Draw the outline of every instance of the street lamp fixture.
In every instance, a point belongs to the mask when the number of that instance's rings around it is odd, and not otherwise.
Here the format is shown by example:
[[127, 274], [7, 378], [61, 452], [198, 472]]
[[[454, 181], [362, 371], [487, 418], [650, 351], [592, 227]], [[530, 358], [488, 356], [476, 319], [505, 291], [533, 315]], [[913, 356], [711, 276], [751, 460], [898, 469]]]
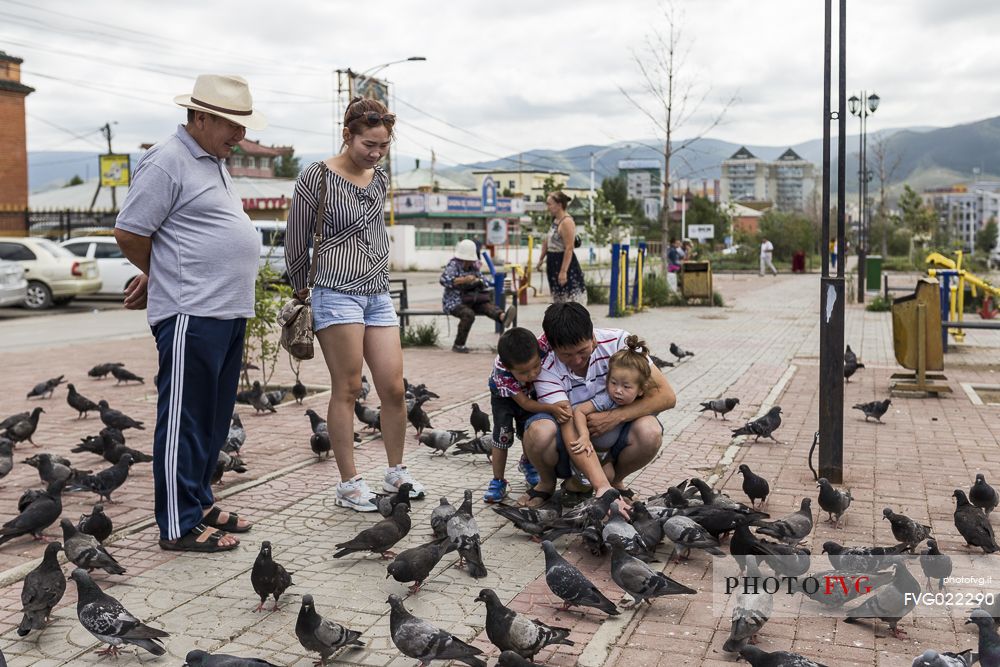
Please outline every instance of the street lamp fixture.
[[[865, 293], [866, 265], [868, 247], [868, 234], [870, 222], [867, 210], [868, 192], [868, 183], [871, 179], [867, 166], [866, 118], [875, 112], [880, 102], [880, 97], [874, 92], [866, 97], [865, 91], [861, 91], [860, 96], [852, 95], [848, 101], [850, 114], [859, 117], [861, 128], [859, 139], [859, 208], [858, 231], [858, 303], [865, 303]], [[841, 249], [841, 257], [846, 256]]]

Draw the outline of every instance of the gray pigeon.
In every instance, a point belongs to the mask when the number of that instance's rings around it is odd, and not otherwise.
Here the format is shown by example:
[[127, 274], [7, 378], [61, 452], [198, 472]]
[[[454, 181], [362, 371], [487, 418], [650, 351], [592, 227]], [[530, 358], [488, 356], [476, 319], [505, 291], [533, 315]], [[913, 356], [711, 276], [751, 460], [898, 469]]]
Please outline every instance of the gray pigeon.
[[[732, 621], [730, 635], [722, 647], [724, 651], [732, 653], [738, 652], [748, 642], [755, 643], [754, 638], [764, 626], [773, 611], [774, 600], [772, 595], [762, 590], [754, 592], [743, 591], [738, 595], [731, 617]], [[760, 572], [757, 565], [756, 557], [747, 557], [747, 577], [760, 577]]]
[[751, 506], [754, 507], [757, 499], [761, 499], [762, 506], [770, 492], [769, 484], [766, 479], [752, 471], [747, 464], [741, 464], [738, 469], [739, 473], [743, 476], [742, 489], [751, 501]]
[[153, 457], [146, 453], [127, 446], [123, 443], [116, 442], [114, 439], [108, 436], [102, 436], [102, 440], [104, 448], [101, 454], [104, 459], [110, 463], [115, 464], [119, 462], [122, 456], [128, 454], [132, 457], [133, 463], [147, 463], [153, 461]]
[[118, 463], [95, 474], [83, 476], [67, 489], [71, 491], [90, 490], [99, 495], [101, 499], [105, 499], [111, 503], [115, 502], [111, 499], [111, 494], [127, 480], [130, 468], [133, 462], [130, 454], [124, 454]]
[[79, 532], [93, 536], [102, 543], [109, 538], [113, 531], [113, 522], [104, 512], [103, 504], [96, 502], [90, 515], [81, 515], [77, 525]]
[[965, 624], [976, 624], [979, 633], [978, 654], [980, 664], [984, 667], [995, 667], [1000, 664], [1000, 636], [994, 626], [993, 619], [990, 614], [981, 609], [974, 609]]
[[258, 414], [262, 412], [266, 413], [268, 412], [275, 413], [276, 410], [265, 393], [259, 381], [254, 381], [252, 388], [248, 394], [248, 398], [251, 406], [255, 409], [255, 413]]
[[845, 547], [833, 541], [828, 541], [823, 543], [822, 552], [827, 554], [831, 563], [836, 570], [851, 572], [873, 573], [883, 570], [900, 561], [899, 557], [903, 552], [913, 550], [910, 546], [903, 543], [892, 546], [869, 546]]
[[63, 548], [59, 542], [52, 542], [47, 545], [41, 564], [25, 576], [21, 593], [23, 618], [17, 629], [17, 635], [24, 637], [32, 630], [41, 630], [48, 621], [53, 609], [63, 597], [66, 589], [66, 579], [59, 564], [57, 554]]
[[611, 511], [609, 520], [604, 524], [601, 535], [604, 543], [610, 546], [619, 545], [631, 555], [648, 560], [652, 559], [652, 549], [646, 544], [633, 525], [626, 521], [620, 512], [619, 503], [616, 501], [611, 503]]
[[218, 454], [216, 463], [211, 480], [212, 485], [220, 483], [225, 472], [235, 472], [239, 474], [245, 474], [248, 470], [242, 458], [237, 454], [229, 454], [224, 449], [220, 449]]
[[959, 532], [970, 547], [980, 547], [984, 553], [993, 553], [1000, 550], [1000, 546], [997, 545], [993, 529], [987, 516], [983, 510], [969, 503], [964, 491], [956, 489], [953, 494], [956, 499], [956, 509], [954, 513], [954, 523]]
[[669, 347], [670, 353], [676, 357], [678, 361], [682, 360], [686, 357], [693, 357], [695, 354], [684, 349], [672, 342]]
[[388, 517], [392, 515], [394, 509], [397, 504], [403, 503], [412, 509], [410, 494], [412, 490], [412, 484], [408, 482], [403, 482], [394, 494], [386, 495], [376, 494], [373, 501], [382, 517]]
[[840, 523], [843, 516], [850, 506], [853, 499], [849, 490], [846, 491], [837, 489], [831, 485], [829, 481], [825, 478], [820, 478], [817, 483], [819, 490], [818, 502], [821, 510], [827, 512], [829, 522], [834, 524], [834, 528], [840, 528]]
[[453, 456], [464, 454], [477, 454], [484, 455], [491, 460], [493, 451], [493, 444], [492, 436], [488, 433], [469, 440], [456, 442]]
[[568, 562], [555, 548], [551, 541], [545, 540], [541, 544], [545, 557], [545, 581], [551, 592], [564, 601], [561, 610], [567, 610], [572, 606], [592, 607], [610, 615], [616, 615], [620, 613], [613, 602], [602, 593], [580, 570]]
[[793, 546], [801, 542], [812, 532], [813, 522], [811, 510], [811, 499], [805, 497], [801, 502], [800, 509], [796, 512], [776, 521], [770, 522], [760, 522], [757, 529], [757, 533], [773, 537], [785, 543]]
[[635, 606], [644, 601], [651, 605], [650, 599], [666, 595], [689, 594], [697, 594], [696, 590], [689, 588], [660, 572], [655, 571], [647, 564], [641, 560], [630, 555], [619, 545], [614, 545], [612, 549], [611, 574], [614, 582], [634, 599], [630, 606]]
[[741, 401], [737, 398], [724, 398], [720, 399], [715, 399], [700, 403], [702, 409], [698, 412], [712, 411], [714, 419], [721, 414], [723, 420], [726, 420], [725, 415], [733, 410]]
[[906, 637], [906, 633], [897, 627], [900, 620], [914, 609], [921, 590], [919, 582], [912, 576], [903, 561], [893, 564], [894, 572], [893, 582], [881, 587], [865, 598], [862, 604], [848, 611], [845, 621], [850, 622], [860, 618], [880, 619], [888, 623], [891, 631], [898, 640]]
[[297, 404], [301, 405], [303, 400], [308, 394], [307, 387], [297, 378], [291, 389], [292, 394]]
[[187, 653], [183, 667], [279, 667], [276, 665], [266, 660], [255, 658], [246, 658], [220, 653], [210, 654], [202, 650], [192, 650]]
[[340, 649], [346, 646], [365, 646], [359, 639], [362, 633], [352, 630], [319, 615], [315, 608], [312, 594], [303, 595], [302, 602], [295, 626], [295, 633], [300, 643], [307, 651], [319, 653], [322, 658], [315, 665], [325, 665], [328, 658]]
[[68, 392], [67, 397], [67, 402], [71, 408], [78, 411], [78, 419], [87, 417], [89, 411], [99, 411], [98, 404], [78, 393], [73, 383], [67, 385]]
[[976, 481], [969, 491], [968, 498], [973, 505], [982, 509], [988, 515], [995, 509], [1000, 501], [1000, 496], [994, 488], [987, 483], [984, 474], [980, 473], [976, 475]]
[[78, 591], [77, 614], [80, 624], [101, 642], [108, 643], [109, 647], [98, 654], [103, 655], [118, 655], [120, 647], [126, 644], [133, 644], [159, 657], [166, 652], [160, 640], [170, 635], [166, 632], [147, 626], [126, 610], [119, 601], [103, 592], [83, 568], [75, 568], [70, 577], [76, 582]]
[[304, 414], [309, 417], [313, 434], [310, 439], [310, 449], [316, 454], [318, 458], [324, 455], [329, 458], [331, 447], [327, 421], [321, 417], [313, 409], [308, 409]]
[[487, 570], [482, 560], [480, 531], [471, 510], [472, 490], [466, 490], [464, 500], [458, 511], [448, 520], [446, 527], [447, 535], [453, 547], [458, 551], [460, 558], [459, 566], [464, 561], [471, 576], [477, 579], [487, 576]]
[[888, 410], [891, 403], [891, 399], [886, 399], [881, 401], [874, 401], [866, 403], [861, 403], [853, 405], [853, 409], [861, 410], [864, 414], [866, 423], [870, 418], [874, 418], [878, 423], [882, 423], [881, 418]]
[[34, 445], [32, 437], [37, 429], [39, 418], [41, 413], [45, 412], [43, 408], [39, 407], [35, 407], [28, 415], [19, 414], [14, 416], [20, 418], [7, 426], [3, 435], [15, 444], [18, 444], [26, 440]]
[[390, 605], [390, 636], [395, 646], [405, 655], [419, 660], [421, 665], [426, 665], [434, 660], [456, 660], [472, 667], [486, 667], [486, 662], [476, 656], [484, 654], [481, 650], [468, 644], [451, 634], [434, 626], [428, 622], [412, 615], [404, 606], [401, 597], [390, 594], [386, 602]]
[[127, 383], [131, 381], [137, 382], [144, 385], [144, 379], [128, 370], [123, 366], [116, 366], [111, 367], [111, 375], [116, 378], [117, 382], [116, 384], [120, 384], [123, 382]]
[[780, 406], [774, 406], [764, 415], [759, 418], [749, 421], [743, 426], [732, 431], [733, 437], [744, 435], [750, 436], [754, 436], [754, 442], [758, 441], [760, 437], [765, 437], [773, 440], [777, 443], [782, 444], [773, 436], [773, 432], [781, 425], [781, 410]]
[[645, 504], [639, 501], [635, 501], [632, 505], [631, 520], [632, 525], [640, 537], [649, 553], [651, 555], [663, 540], [665, 536], [663, 530], [662, 522], [661, 518], [653, 516]]
[[485, 628], [489, 640], [502, 651], [510, 650], [526, 658], [532, 658], [547, 645], [561, 644], [573, 646], [574, 642], [568, 639], [570, 629], [547, 625], [537, 620], [532, 620], [503, 605], [493, 589], [483, 588], [475, 599], [486, 604], [486, 615]]
[[280, 564], [273, 560], [271, 542], [263, 541], [258, 555], [251, 570], [251, 583], [255, 591], [260, 598], [260, 602], [255, 612], [261, 611], [268, 596], [273, 596], [274, 600], [272, 611], [277, 611], [279, 607], [279, 598], [287, 589], [293, 585], [291, 574]]
[[408, 505], [400, 503], [396, 505], [391, 516], [368, 528], [363, 530], [352, 539], [335, 545], [338, 551], [334, 554], [334, 558], [340, 558], [348, 554], [367, 551], [380, 554], [384, 560], [396, 555], [388, 550], [407, 535], [411, 527]]
[[269, 403], [273, 406], [279, 405], [284, 399], [288, 392], [288, 390], [284, 389], [276, 389], [265, 393]]
[[76, 482], [90, 474], [93, 470], [78, 470], [69, 466], [68, 460], [45, 453], [40, 453], [23, 460], [26, 464], [37, 468], [40, 480], [46, 485], [54, 481], [62, 481], [68, 484]]
[[[429, 417], [421, 406], [430, 398], [425, 396], [412, 399], [412, 405], [408, 400], [407, 409], [407, 419], [417, 432], [418, 436], [422, 433], [424, 429], [433, 428]], [[359, 419], [364, 420], [359, 414]], [[365, 409], [361, 409], [363, 414]]]
[[0, 545], [12, 539], [22, 535], [31, 534], [38, 540], [44, 539], [42, 531], [58, 519], [62, 511], [62, 501], [61, 496], [65, 482], [56, 481], [49, 484], [46, 491], [35, 494], [30, 502], [21, 509], [19, 515], [3, 524], [0, 528]]
[[380, 415], [380, 410], [373, 409], [366, 407], [356, 400], [354, 410], [356, 416], [361, 423], [365, 424], [367, 428], [374, 430], [381, 430]]
[[362, 402], [366, 401], [371, 389], [368, 379], [365, 375], [362, 375], [361, 382], [361, 390], [359, 396]]
[[472, 403], [471, 407], [470, 424], [474, 431], [474, 435], [478, 436], [481, 433], [486, 434], [491, 432], [491, 425], [489, 415], [480, 409], [478, 403]]
[[490, 505], [492, 510], [512, 523], [514, 527], [526, 533], [536, 540], [550, 530], [554, 528], [563, 527], [558, 506], [533, 508], [527, 507], [516, 507], [500, 503]]
[[859, 369], [865, 368], [864, 364], [859, 362], [855, 353], [851, 349], [849, 344], [846, 347], [844, 358], [844, 372], [845, 382], [850, 382], [850, 377]]
[[98, 403], [102, 421], [106, 426], [116, 428], [122, 431], [132, 428], [144, 430], [143, 422], [137, 421], [120, 411], [111, 408], [106, 400], [100, 400]]
[[[837, 569], [833, 569], [810, 573], [807, 577], [797, 578], [789, 580], [791, 592], [800, 593], [828, 608], [841, 608], [845, 604], [865, 596], [877, 589], [892, 582], [895, 576], [891, 570], [877, 573]], [[825, 586], [815, 587], [803, 582], [814, 581], [824, 582], [829, 580], [835, 582], [828, 591]], [[842, 586], [838, 581], [841, 576], [846, 583]], [[852, 582], [864, 583], [856, 586]]]
[[890, 521], [892, 532], [895, 539], [900, 542], [906, 544], [912, 549], [931, 536], [931, 530], [930, 526], [920, 524], [907, 516], [893, 512], [891, 508], [887, 507], [883, 511], [883, 517]]
[[434, 537], [439, 539], [447, 536], [447, 525], [452, 516], [456, 513], [456, 509], [450, 504], [447, 498], [441, 496], [439, 506], [432, 510], [430, 521]]
[[5, 418], [0, 423], [0, 431], [6, 431], [11, 426], [18, 422], [28, 418], [30, 416], [30, 412], [25, 411], [25, 412], [16, 413]]
[[91, 368], [88, 372], [88, 376], [99, 379], [103, 379], [110, 373], [112, 368], [116, 366], [124, 366], [124, 364], [119, 362], [109, 362], [105, 363], [99, 364]]
[[498, 667], [543, 667], [521, 656], [513, 651], [502, 651], [497, 662]]
[[397, 582], [404, 583], [413, 582], [409, 589], [410, 594], [417, 594], [423, 582], [445, 554], [451, 551], [454, 547], [446, 537], [419, 546], [401, 551], [387, 567], [387, 579], [390, 575]]
[[441, 455], [445, 454], [447, 449], [460, 439], [467, 437], [467, 430], [449, 430], [434, 429], [422, 431], [418, 436], [418, 442], [436, 451]]
[[46, 398], [51, 397], [56, 387], [63, 382], [64, 375], [60, 375], [60, 376], [46, 380], [46, 381], [36, 384], [31, 391], [28, 391], [27, 398], [37, 397]]
[[672, 362], [670, 362], [650, 353], [649, 358], [658, 369], [662, 369], [668, 367], [673, 367], [676, 365]]
[[109, 574], [121, 575], [127, 572], [94, 536], [79, 532], [69, 519], [64, 518], [59, 522], [63, 532], [63, 543], [67, 558], [78, 567], [90, 571], [97, 569], [102, 569]]
[[725, 556], [724, 552], [719, 549], [719, 541], [713, 537], [695, 521], [685, 516], [676, 515], [666, 520], [663, 525], [665, 536], [675, 544], [675, 551], [671, 558], [675, 558], [679, 561], [688, 559], [691, 548], [702, 549], [716, 557]]
[[927, 590], [931, 591], [931, 583], [932, 579], [936, 579], [938, 583], [938, 590], [941, 591], [944, 587], [944, 579], [952, 575], [953, 565], [950, 556], [941, 553], [938, 547], [937, 541], [933, 539], [928, 539], [927, 542], [928, 547], [922, 551], [919, 559], [921, 567], [927, 579]]
[[12, 456], [14, 443], [9, 439], [0, 435], [0, 479], [4, 478], [13, 469], [13, 458]]
[[749, 663], [751, 667], [827, 667], [823, 664], [816, 662], [799, 654], [785, 651], [766, 652], [756, 646], [748, 644], [739, 649], [740, 656]]
[[223, 449], [230, 453], [238, 453], [245, 443], [247, 435], [240, 416], [236, 411], [232, 415], [230, 428], [227, 434], [226, 442]]
[[978, 656], [974, 655], [971, 648], [957, 654], [953, 652], [939, 652], [932, 649], [928, 649], [914, 659], [912, 663], [912, 667], [970, 667], [978, 660]]

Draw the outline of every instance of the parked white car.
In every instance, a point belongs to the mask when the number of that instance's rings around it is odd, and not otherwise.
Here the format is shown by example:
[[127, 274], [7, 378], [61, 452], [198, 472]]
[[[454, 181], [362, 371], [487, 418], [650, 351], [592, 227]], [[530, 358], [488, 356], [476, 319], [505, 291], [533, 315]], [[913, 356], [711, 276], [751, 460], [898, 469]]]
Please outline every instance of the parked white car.
[[94, 260], [79, 258], [64, 248], [48, 239], [36, 237], [1, 237], [0, 242], [0, 258], [17, 262], [22, 266], [28, 282], [24, 304], [28, 309], [44, 309], [56, 304], [65, 304], [78, 296], [96, 294], [101, 288], [98, 266]]
[[4, 260], [0, 260], [0, 307], [10, 306], [23, 304], [27, 293], [27, 281], [24, 276], [24, 268], [16, 262]]
[[260, 236], [261, 246], [259, 263], [260, 267], [268, 265], [281, 276], [282, 280], [287, 280], [286, 267], [284, 252], [284, 239], [287, 222], [275, 220], [253, 220], [253, 225]]
[[137, 276], [141, 273], [124, 255], [113, 236], [87, 236], [72, 238], [61, 243], [62, 246], [78, 257], [96, 260], [102, 281], [101, 294], [121, 296], [127, 285]]

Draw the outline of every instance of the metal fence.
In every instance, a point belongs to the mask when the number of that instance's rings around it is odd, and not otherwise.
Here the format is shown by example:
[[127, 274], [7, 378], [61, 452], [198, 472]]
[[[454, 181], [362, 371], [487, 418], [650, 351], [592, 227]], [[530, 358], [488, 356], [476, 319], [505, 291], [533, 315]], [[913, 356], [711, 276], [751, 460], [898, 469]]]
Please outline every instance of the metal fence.
[[44, 237], [59, 241], [78, 236], [97, 234], [111, 234], [119, 211], [108, 210], [90, 211], [66, 210], [53, 210], [43, 211], [26, 209], [14, 211], [0, 211], [0, 234], [37, 236]]

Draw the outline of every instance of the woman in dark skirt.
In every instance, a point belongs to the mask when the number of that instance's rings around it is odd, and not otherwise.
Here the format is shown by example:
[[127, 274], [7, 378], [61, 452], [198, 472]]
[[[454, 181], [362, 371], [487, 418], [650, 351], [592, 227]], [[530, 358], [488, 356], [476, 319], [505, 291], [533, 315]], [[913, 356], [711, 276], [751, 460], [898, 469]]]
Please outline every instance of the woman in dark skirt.
[[571, 198], [559, 190], [549, 194], [546, 201], [548, 210], [554, 219], [549, 234], [543, 242], [541, 255], [537, 267], [540, 272], [544, 261], [546, 265], [548, 281], [553, 302], [583, 302], [586, 291], [582, 270], [574, 252], [576, 237], [576, 227], [572, 217], [565, 212]]

